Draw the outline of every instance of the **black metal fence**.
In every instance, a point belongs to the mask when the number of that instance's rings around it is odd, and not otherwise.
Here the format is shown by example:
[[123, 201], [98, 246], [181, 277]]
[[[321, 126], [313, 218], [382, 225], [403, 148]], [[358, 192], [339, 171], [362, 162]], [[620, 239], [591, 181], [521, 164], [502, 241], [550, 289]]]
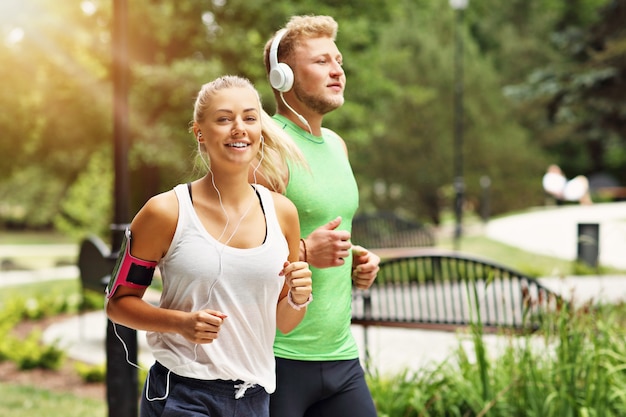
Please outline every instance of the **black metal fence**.
[[435, 239], [434, 235], [430, 229], [422, 224], [406, 220], [390, 212], [381, 212], [379, 213], [358, 215], [353, 219], [352, 228], [352, 242], [369, 249], [376, 248], [431, 247], [435, 245]]
[[493, 262], [454, 252], [447, 253], [434, 249], [424, 249], [411, 256], [382, 261], [377, 279], [369, 290], [354, 290], [352, 323], [364, 326], [383, 326], [451, 330], [480, 322], [486, 332], [500, 329], [512, 329], [516, 331], [534, 331], [540, 327], [543, 313], [557, 308], [561, 300], [559, 296], [543, 286], [533, 278]]

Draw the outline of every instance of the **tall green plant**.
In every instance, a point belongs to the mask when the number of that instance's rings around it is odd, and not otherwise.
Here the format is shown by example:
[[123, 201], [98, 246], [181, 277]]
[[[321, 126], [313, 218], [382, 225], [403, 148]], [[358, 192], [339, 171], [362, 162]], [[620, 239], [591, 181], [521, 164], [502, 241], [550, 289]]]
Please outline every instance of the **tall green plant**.
[[[584, 417], [589, 416], [616, 417], [626, 415], [626, 372], [625, 319], [626, 305], [594, 305], [558, 304], [558, 308], [548, 312], [541, 328], [534, 334], [501, 336], [501, 346], [496, 350], [487, 350], [479, 321], [471, 329], [473, 355], [460, 345], [457, 351], [446, 362], [414, 372], [406, 371], [393, 377], [385, 377], [375, 373], [369, 377], [369, 384], [381, 416], [395, 416], [532, 417]], [[470, 286], [474, 298], [476, 294]]]

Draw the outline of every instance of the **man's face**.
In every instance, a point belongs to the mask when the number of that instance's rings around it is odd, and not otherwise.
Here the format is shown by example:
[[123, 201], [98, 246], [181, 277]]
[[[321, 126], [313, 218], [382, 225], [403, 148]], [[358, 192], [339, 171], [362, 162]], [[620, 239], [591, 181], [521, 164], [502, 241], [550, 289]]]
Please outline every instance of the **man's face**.
[[323, 115], [341, 106], [345, 100], [343, 94], [345, 87], [346, 80], [342, 65], [342, 56], [335, 43], [331, 38], [322, 37], [302, 41], [294, 50], [291, 63], [294, 71], [294, 93], [297, 99], [314, 112]]

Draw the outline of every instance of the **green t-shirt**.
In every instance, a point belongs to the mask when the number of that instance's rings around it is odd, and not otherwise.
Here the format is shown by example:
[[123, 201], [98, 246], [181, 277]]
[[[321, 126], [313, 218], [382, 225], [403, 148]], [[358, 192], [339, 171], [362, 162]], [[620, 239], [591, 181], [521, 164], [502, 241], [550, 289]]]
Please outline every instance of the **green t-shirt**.
[[[306, 158], [309, 168], [294, 165], [290, 166], [289, 179], [286, 195], [298, 208], [301, 231], [301, 236], [305, 237], [317, 228], [341, 215], [342, 221], [338, 229], [350, 231], [353, 217], [358, 207], [358, 189], [351, 167], [340, 139], [331, 131], [324, 129], [322, 137], [317, 137], [302, 129], [281, 115], [274, 115], [275, 121], [289, 133]], [[311, 267], [313, 284], [313, 301], [308, 307], [303, 321], [287, 335], [277, 331], [274, 347], [275, 356], [283, 358], [316, 361], [358, 359], [358, 349], [350, 329], [352, 292], [351, 268], [352, 258], [345, 258], [345, 265], [338, 267], [319, 269]]]

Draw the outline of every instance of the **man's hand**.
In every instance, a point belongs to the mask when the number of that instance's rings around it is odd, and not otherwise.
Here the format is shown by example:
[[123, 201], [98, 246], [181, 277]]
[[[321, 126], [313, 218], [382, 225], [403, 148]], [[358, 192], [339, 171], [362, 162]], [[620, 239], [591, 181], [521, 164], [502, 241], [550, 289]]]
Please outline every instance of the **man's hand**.
[[352, 246], [350, 240], [351, 234], [346, 231], [336, 229], [342, 222], [341, 216], [314, 230], [306, 239], [307, 262], [311, 265], [318, 268], [324, 268], [340, 266], [345, 263], [345, 258], [349, 256], [349, 252]]
[[352, 249], [353, 256], [352, 271], [352, 278], [356, 287], [360, 289], [367, 289], [371, 286], [375, 279], [379, 270], [380, 257], [360, 246], [353, 246]]

